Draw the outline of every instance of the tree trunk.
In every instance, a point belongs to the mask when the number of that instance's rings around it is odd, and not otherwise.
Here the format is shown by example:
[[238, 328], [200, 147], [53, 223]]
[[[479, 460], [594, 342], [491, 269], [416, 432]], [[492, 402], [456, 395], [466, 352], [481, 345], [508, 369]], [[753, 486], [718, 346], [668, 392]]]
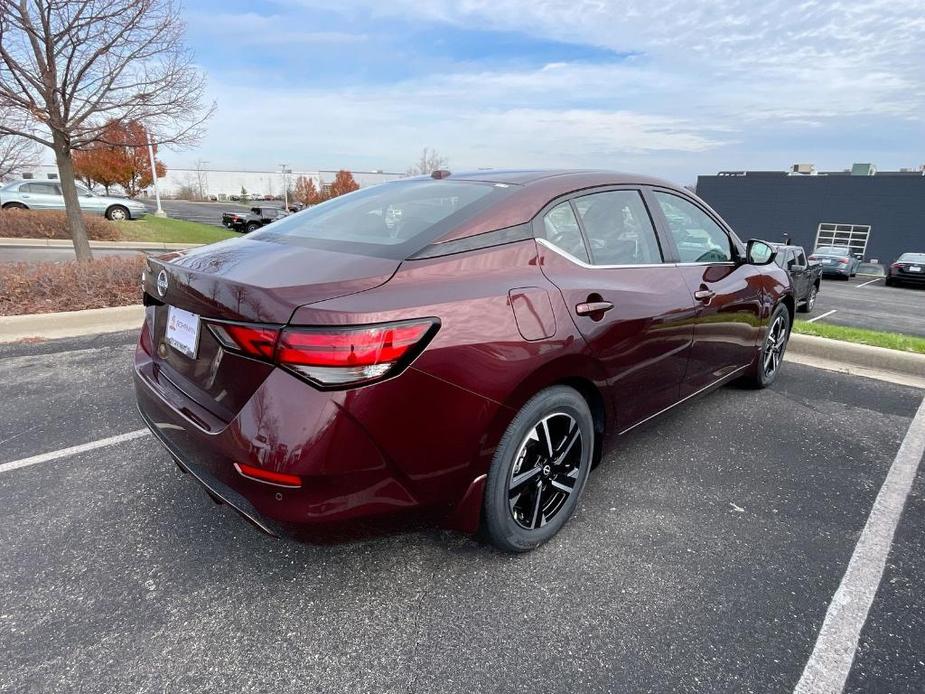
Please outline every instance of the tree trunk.
[[62, 134], [53, 130], [53, 136], [54, 148], [60, 183], [64, 199], [67, 220], [75, 251], [76, 259], [80, 262], [88, 262], [93, 258], [84, 221], [81, 215], [81, 211], [75, 183], [75, 173], [69, 141]]

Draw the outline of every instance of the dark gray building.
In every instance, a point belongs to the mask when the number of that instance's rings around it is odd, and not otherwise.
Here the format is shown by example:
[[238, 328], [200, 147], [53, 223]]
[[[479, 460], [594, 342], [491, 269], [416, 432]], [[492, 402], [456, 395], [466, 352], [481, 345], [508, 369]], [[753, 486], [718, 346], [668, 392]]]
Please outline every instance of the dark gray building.
[[809, 251], [821, 245], [849, 245], [866, 260], [888, 263], [905, 251], [925, 252], [925, 176], [922, 171], [877, 172], [873, 166], [855, 164], [851, 171], [835, 172], [816, 172], [808, 165], [795, 165], [791, 172], [759, 171], [724, 172], [698, 177], [697, 194], [721, 214], [743, 239], [758, 238], [781, 243], [788, 233], [792, 243], [804, 246]]

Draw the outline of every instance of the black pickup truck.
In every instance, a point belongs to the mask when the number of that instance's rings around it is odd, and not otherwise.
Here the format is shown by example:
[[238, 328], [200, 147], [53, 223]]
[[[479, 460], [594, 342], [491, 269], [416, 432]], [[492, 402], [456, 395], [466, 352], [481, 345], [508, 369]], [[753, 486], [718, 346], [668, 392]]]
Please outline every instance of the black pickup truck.
[[788, 272], [792, 283], [795, 302], [799, 311], [809, 313], [813, 309], [820, 286], [822, 274], [822, 267], [818, 262], [808, 261], [804, 249], [800, 246], [777, 244], [771, 244], [776, 251], [775, 263]]
[[222, 215], [222, 223], [225, 227], [238, 232], [247, 233], [251, 232], [276, 220], [286, 216], [287, 212], [275, 207], [252, 207], [248, 213], [232, 212], [224, 212]]

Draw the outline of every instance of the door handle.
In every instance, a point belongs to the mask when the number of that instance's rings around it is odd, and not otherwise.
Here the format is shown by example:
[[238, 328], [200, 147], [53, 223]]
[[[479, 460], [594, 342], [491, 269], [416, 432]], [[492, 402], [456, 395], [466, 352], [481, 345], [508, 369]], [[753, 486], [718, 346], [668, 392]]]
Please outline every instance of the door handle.
[[594, 302], [586, 302], [577, 304], [575, 308], [576, 314], [582, 316], [605, 312], [610, 310], [614, 307], [613, 303], [606, 301], [596, 301]]
[[694, 292], [694, 298], [700, 301], [708, 301], [715, 296], [715, 292], [711, 290], [707, 289], [701, 289]]

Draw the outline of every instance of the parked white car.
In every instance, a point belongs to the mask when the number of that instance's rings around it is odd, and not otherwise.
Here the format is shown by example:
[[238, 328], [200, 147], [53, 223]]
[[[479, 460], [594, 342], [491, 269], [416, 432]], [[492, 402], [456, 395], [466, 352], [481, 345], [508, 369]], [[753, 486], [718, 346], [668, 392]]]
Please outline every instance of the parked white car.
[[[65, 205], [59, 182], [54, 180], [20, 180], [3, 185], [0, 189], [0, 209], [9, 209], [57, 210], [64, 211]], [[110, 220], [138, 219], [147, 213], [147, 209], [143, 203], [129, 198], [97, 195], [78, 183], [77, 188], [81, 208], [83, 212], [103, 215]]]

